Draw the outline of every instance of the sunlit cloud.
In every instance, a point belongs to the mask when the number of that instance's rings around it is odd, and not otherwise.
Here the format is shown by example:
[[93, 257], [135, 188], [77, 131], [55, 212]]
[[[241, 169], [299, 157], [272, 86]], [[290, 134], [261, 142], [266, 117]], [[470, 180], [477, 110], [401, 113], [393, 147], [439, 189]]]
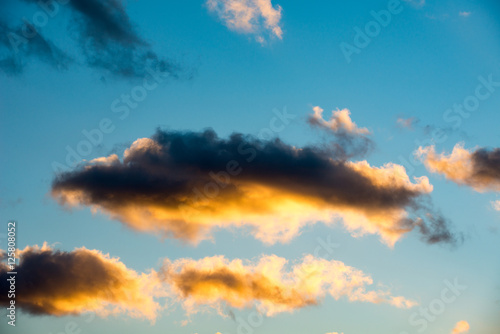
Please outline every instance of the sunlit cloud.
[[452, 330], [451, 334], [461, 334], [468, 333], [470, 328], [470, 326], [468, 322], [466, 321], [460, 321], [454, 326], [456, 327]]
[[367, 128], [359, 128], [352, 120], [350, 116], [351, 112], [347, 109], [332, 111], [332, 114], [329, 120], [325, 120], [323, 117], [324, 110], [318, 106], [314, 106], [313, 109], [313, 114], [309, 116], [308, 120], [311, 124], [323, 127], [330, 129], [333, 133], [342, 133], [354, 135], [366, 135], [371, 133]]
[[[57, 316], [78, 315], [87, 312], [94, 312], [102, 316], [124, 314], [134, 318], [143, 318], [154, 321], [161, 307], [153, 298], [162, 295], [160, 282], [155, 272], [139, 274], [128, 268], [117, 258], [113, 258], [108, 255], [96, 250], [90, 250], [83, 247], [69, 252], [55, 250], [45, 244], [41, 247], [35, 246], [18, 251], [19, 264], [16, 268], [17, 273], [16, 280], [16, 306], [32, 314]], [[3, 262], [0, 266], [1, 289], [7, 289], [8, 267]], [[9, 303], [6, 291], [2, 291], [0, 298], [0, 304], [5, 305]]]
[[171, 288], [172, 292], [188, 314], [196, 313], [210, 308], [222, 313], [225, 305], [238, 309], [256, 307], [269, 316], [284, 312], [289, 312], [309, 306], [318, 304], [328, 295], [336, 300], [343, 299], [353, 302], [362, 302], [378, 304], [384, 303], [400, 308], [411, 308], [417, 303], [400, 296], [393, 296], [388, 289], [369, 289], [373, 284], [372, 278], [361, 271], [346, 265], [339, 261], [314, 258], [312, 255], [306, 255], [301, 261], [290, 266], [286, 259], [273, 255], [259, 257], [258, 261], [250, 262], [237, 259], [231, 261], [222, 256], [208, 257], [199, 260], [181, 259], [174, 261], [166, 260], [161, 275]]
[[372, 140], [366, 136], [372, 133], [366, 128], [360, 128], [352, 121], [350, 111], [347, 109], [332, 111], [331, 119], [325, 120], [323, 117], [324, 110], [316, 105], [313, 109], [313, 113], [308, 115], [307, 121], [312, 127], [320, 129], [324, 131], [331, 136], [335, 140], [329, 141], [330, 148], [335, 156], [339, 158], [343, 157], [346, 159], [358, 156], [363, 156], [373, 149], [375, 145]]
[[430, 243], [455, 241], [455, 236], [449, 231], [447, 222], [422, 201], [433, 189], [427, 177], [415, 177], [411, 181], [403, 166], [391, 163], [376, 168], [365, 161], [354, 162], [334, 159], [329, 152], [313, 147], [295, 148], [277, 139], [265, 141], [238, 134], [231, 135], [229, 139], [221, 139], [211, 129], [204, 132], [169, 132], [159, 131], [151, 138], [141, 138], [126, 150], [121, 161], [115, 155], [96, 159], [72, 171], [59, 174], [53, 182], [52, 196], [62, 204], [71, 207], [87, 205], [95, 212], [102, 212], [136, 230], [153, 233], [194, 243], [210, 238], [215, 228], [247, 227], [254, 236], [266, 243], [287, 242], [297, 236], [305, 225], [320, 222], [331, 224], [340, 222], [355, 236], [378, 234], [385, 243], [391, 246], [405, 234], [417, 228], [423, 240]]
[[478, 192], [495, 191], [500, 191], [500, 149], [497, 148], [489, 150], [484, 148], [480, 148], [473, 150], [466, 150], [463, 143], [458, 143], [450, 154], [436, 153], [435, 146], [421, 147], [416, 151], [416, 155], [423, 161], [426, 167], [430, 172], [442, 174], [448, 179], [460, 185], [465, 185], [471, 187]]
[[270, 0], [207, 0], [206, 4], [210, 12], [216, 14], [219, 19], [231, 30], [241, 33], [255, 35], [256, 40], [263, 44], [266, 40], [267, 36], [282, 39], [283, 33], [280, 23], [281, 19], [281, 13], [282, 9], [279, 5], [273, 6]]
[[498, 201], [493, 201], [491, 202], [492, 206], [495, 210], [500, 211], [500, 200], [496, 200]]

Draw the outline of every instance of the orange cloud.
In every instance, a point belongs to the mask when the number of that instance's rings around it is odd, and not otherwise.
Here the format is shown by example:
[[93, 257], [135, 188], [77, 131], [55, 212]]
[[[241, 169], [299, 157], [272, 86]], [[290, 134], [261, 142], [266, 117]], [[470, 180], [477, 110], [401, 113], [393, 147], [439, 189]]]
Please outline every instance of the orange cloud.
[[[113, 258], [96, 250], [90, 250], [83, 247], [70, 252], [56, 251], [45, 244], [41, 247], [35, 246], [18, 251], [18, 255], [20, 264], [16, 267], [18, 274], [16, 280], [16, 306], [34, 314], [59, 316], [76, 315], [87, 312], [95, 312], [102, 316], [123, 313], [135, 318], [144, 318], [154, 321], [161, 306], [153, 298], [162, 294], [157, 276], [154, 271], [148, 274], [139, 274], [128, 268], [117, 258]], [[9, 276], [7, 266], [3, 263], [0, 267], [0, 278], [4, 283]], [[0, 295], [0, 304], [7, 305], [9, 302], [6, 291]]]
[[466, 333], [469, 331], [470, 327], [468, 322], [466, 321], [459, 321], [456, 325], [454, 329], [452, 330], [451, 334], [461, 334]]
[[161, 275], [188, 314], [195, 313], [208, 307], [221, 311], [224, 305], [239, 308], [257, 307], [269, 316], [283, 312], [290, 312], [307, 306], [319, 304], [327, 294], [337, 300], [343, 298], [352, 302], [385, 303], [401, 308], [412, 308], [416, 303], [403, 297], [396, 297], [386, 290], [367, 290], [374, 283], [371, 277], [356, 269], [348, 266], [339, 261], [314, 258], [312, 255], [307, 255], [299, 262], [290, 267], [286, 259], [273, 255], [261, 256], [258, 261], [253, 263], [236, 259], [231, 261], [222, 256], [207, 257], [199, 260], [181, 259], [174, 261], [166, 260]]
[[[35, 246], [16, 251], [21, 263], [17, 266], [16, 295], [16, 306], [34, 315], [66, 316], [94, 312], [102, 316], [125, 314], [130, 317], [147, 319], [154, 322], [163, 307], [157, 302], [160, 298], [166, 300], [168, 305], [181, 304], [188, 315], [204, 310], [217, 310], [221, 315], [224, 305], [239, 308], [257, 307], [269, 316], [284, 312], [289, 312], [320, 303], [328, 295], [336, 299], [346, 299], [352, 302], [383, 303], [400, 308], [412, 308], [416, 303], [401, 296], [393, 296], [388, 289], [372, 288], [373, 279], [361, 271], [336, 260], [329, 261], [309, 255], [291, 265], [283, 258], [273, 255], [263, 255], [257, 261], [229, 260], [222, 256], [207, 257], [199, 260], [184, 258], [175, 260], [165, 259], [159, 272], [138, 273], [128, 268], [119, 260], [97, 250], [78, 248], [70, 252], [55, 250], [45, 244], [41, 247]], [[9, 305], [7, 285], [3, 285], [0, 297], [0, 305]], [[9, 271], [5, 263], [0, 263], [0, 279], [7, 281]], [[6, 254], [0, 250], [0, 257]]]
[[320, 222], [330, 224], [341, 222], [353, 235], [378, 234], [385, 243], [391, 246], [404, 235], [417, 227], [425, 241], [433, 242], [454, 240], [444, 221], [427, 223], [426, 212], [423, 217], [415, 217], [416, 211], [428, 211], [420, 203], [421, 198], [433, 190], [426, 176], [411, 180], [402, 166], [390, 163], [380, 167], [371, 166], [365, 161], [352, 162], [333, 159], [328, 152], [313, 147], [295, 148], [278, 140], [260, 141], [235, 133], [227, 140], [219, 139], [213, 131], [208, 130], [202, 133], [159, 132], [152, 138], [139, 139], [126, 149], [122, 161], [115, 155], [95, 159], [74, 171], [61, 174], [54, 181], [51, 195], [62, 204], [70, 207], [87, 205], [95, 212], [103, 212], [136, 230], [158, 234], [194, 243], [210, 238], [215, 228], [249, 227], [254, 236], [266, 243], [287, 242], [297, 236], [305, 225]]
[[471, 187], [478, 192], [493, 191], [500, 191], [500, 149], [488, 150], [481, 148], [474, 151], [465, 149], [463, 143], [458, 143], [454, 148], [450, 155], [446, 155], [445, 153], [437, 154], [434, 146], [420, 148], [416, 151], [416, 155], [422, 159], [427, 169], [432, 172], [442, 174], [448, 179], [460, 185], [466, 185]]

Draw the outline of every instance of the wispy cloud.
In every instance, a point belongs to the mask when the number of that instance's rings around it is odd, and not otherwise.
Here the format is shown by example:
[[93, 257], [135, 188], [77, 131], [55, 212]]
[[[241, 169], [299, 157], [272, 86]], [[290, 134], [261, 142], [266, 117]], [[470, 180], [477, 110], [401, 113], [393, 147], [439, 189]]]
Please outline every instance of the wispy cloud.
[[282, 39], [283, 33], [281, 26], [281, 13], [282, 9], [279, 5], [273, 6], [270, 0], [207, 0], [206, 3], [209, 11], [214, 14], [231, 30], [241, 33], [254, 35], [257, 41], [264, 44], [268, 37]]
[[[148, 42], [141, 36], [137, 32], [127, 13], [122, 1], [108, 0], [73, 0], [65, 4], [53, 3], [58, 8], [53, 15], [70, 15], [71, 25], [64, 33], [75, 41], [78, 46], [80, 57], [70, 55], [67, 51], [63, 51], [31, 24], [25, 23], [16, 29], [6, 22], [0, 22], [0, 45], [3, 55], [0, 61], [1, 69], [8, 74], [20, 74], [30, 58], [35, 57], [55, 67], [66, 69], [71, 59], [73, 64], [83, 60], [84, 64], [107, 74], [121, 78], [141, 78], [145, 76], [149, 67], [165, 73], [169, 73], [173, 77], [179, 77], [182, 73], [180, 65], [172, 60], [163, 58], [156, 53]], [[31, 4], [36, 5], [38, 0], [17, 0]], [[26, 34], [26, 30], [32, 30], [33, 33]], [[10, 21], [16, 21], [14, 16]], [[24, 14], [19, 13], [19, 18]]]
[[336, 156], [343, 156], [346, 158], [351, 158], [355, 156], [363, 156], [375, 146], [372, 140], [366, 136], [372, 133], [366, 128], [360, 128], [352, 120], [350, 116], [351, 114], [348, 109], [334, 110], [329, 120], [325, 120], [323, 117], [324, 110], [318, 106], [314, 106], [313, 109], [313, 113], [308, 116], [308, 123], [312, 126], [324, 130], [336, 139], [330, 143]]
[[407, 129], [412, 130], [414, 130], [414, 126], [419, 122], [419, 119], [415, 117], [406, 118], [400, 117], [398, 117], [396, 122], [398, 126], [398, 127]]
[[426, 2], [426, 0], [404, 0], [404, 1], [417, 8], [421, 8], [425, 6]]
[[459, 14], [459, 16], [464, 17], [465, 17], [465, 18], [470, 16], [472, 13], [469, 11], [470, 12], [466, 11], [460, 11]]
[[340, 220], [353, 235], [379, 234], [384, 242], [391, 246], [405, 234], [416, 228], [426, 242], [455, 242], [455, 237], [449, 230], [447, 221], [431, 210], [426, 197], [433, 189], [426, 177], [414, 178], [413, 183], [402, 166], [390, 162], [381, 167], [375, 167], [364, 161], [353, 162], [335, 158], [330, 152], [313, 146], [297, 148], [278, 140], [262, 140], [236, 133], [223, 140], [212, 130], [201, 132], [158, 131], [152, 138], [139, 139], [125, 151], [122, 160], [116, 154], [92, 161], [72, 171], [59, 174], [53, 182], [52, 196], [62, 204], [70, 206], [85, 205], [102, 212], [136, 230], [156, 233], [195, 243], [211, 237], [213, 228], [250, 227], [253, 235], [266, 243], [286, 242], [298, 235], [303, 226], [318, 222], [333, 223]]

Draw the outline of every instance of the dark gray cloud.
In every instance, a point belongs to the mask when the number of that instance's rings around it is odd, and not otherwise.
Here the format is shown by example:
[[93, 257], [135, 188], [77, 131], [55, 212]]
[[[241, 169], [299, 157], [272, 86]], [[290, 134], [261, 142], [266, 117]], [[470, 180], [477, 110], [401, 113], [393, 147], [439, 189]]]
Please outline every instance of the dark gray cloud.
[[[252, 226], [260, 238], [269, 241], [264, 235], [280, 232], [289, 237], [293, 237], [306, 222], [328, 220], [340, 215], [349, 230], [358, 229], [371, 233], [379, 233], [390, 244], [419, 225], [428, 242], [434, 237], [444, 242], [454, 242], [454, 235], [441, 233], [448, 225], [427, 224], [425, 216], [419, 219], [411, 214], [424, 209], [421, 202], [432, 189], [426, 177], [417, 179], [417, 183], [412, 183], [401, 166], [391, 164], [378, 168], [364, 162], [351, 162], [336, 158], [329, 152], [313, 146], [296, 148], [277, 139], [264, 141], [236, 133], [225, 139], [219, 138], [214, 131], [190, 132], [158, 131], [151, 139], [139, 139], [126, 151], [122, 161], [115, 155], [97, 159], [73, 171], [59, 174], [53, 182], [52, 195], [62, 203], [73, 205], [82, 204], [99, 208], [133, 228], [144, 231], [159, 231], [173, 237], [188, 240], [203, 239], [211, 228], [235, 224]], [[287, 213], [293, 215], [295, 221], [285, 217]]]
[[[53, 2], [51, 8], [58, 8], [49, 14], [42, 13], [50, 19], [62, 13], [70, 14], [70, 23], [65, 34], [75, 40], [79, 48], [79, 56], [71, 56], [57, 48], [52, 42], [41, 34], [41, 28], [37, 28], [38, 32], [37, 37], [29, 38], [23, 32], [34, 25], [26, 22], [20, 28], [12, 29], [5, 23], [1, 26], [2, 36], [0, 42], [3, 50], [0, 63], [5, 73], [12, 74], [20, 74], [24, 66], [32, 57], [37, 58], [56, 67], [67, 67], [67, 59], [77, 59], [81, 56], [86, 65], [101, 71], [105, 74], [121, 78], [143, 78], [148, 72], [148, 68], [167, 73], [174, 78], [185, 77], [189, 76], [178, 62], [171, 59], [164, 58], [156, 53], [151, 46], [139, 33], [127, 14], [123, 2], [118, 0], [71, 0], [66, 3]], [[5, 36], [14, 34], [26, 41], [18, 51]], [[30, 4], [38, 6], [38, 0], [17, 0]], [[41, 13], [41, 8], [37, 7]]]
[[474, 178], [482, 179], [486, 182], [490, 181], [492, 183], [500, 183], [500, 148], [490, 149], [481, 148], [472, 153], [472, 159], [474, 168], [473, 177]]
[[16, 75], [20, 74], [24, 71], [25, 67], [30, 59], [34, 58], [48, 64], [55, 69], [67, 69], [68, 65], [72, 62], [71, 58], [49, 40], [44, 37], [33, 25], [27, 23], [17, 27], [9, 26], [8, 23], [0, 20], [0, 68], [6, 75]]

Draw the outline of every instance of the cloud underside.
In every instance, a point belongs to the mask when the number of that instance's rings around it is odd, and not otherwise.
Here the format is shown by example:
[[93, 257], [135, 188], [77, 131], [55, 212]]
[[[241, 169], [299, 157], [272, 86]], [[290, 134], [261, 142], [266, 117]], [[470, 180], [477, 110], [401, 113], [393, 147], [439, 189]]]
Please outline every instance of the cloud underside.
[[152, 138], [138, 139], [125, 151], [122, 160], [116, 155], [95, 159], [72, 171], [59, 174], [53, 182], [51, 195], [62, 204], [70, 207], [84, 205], [105, 213], [136, 230], [156, 233], [194, 243], [210, 238], [214, 228], [247, 227], [254, 236], [266, 243], [286, 242], [297, 236], [304, 225], [322, 222], [329, 224], [341, 221], [353, 235], [379, 234], [385, 243], [392, 245], [406, 233], [417, 228], [425, 242], [453, 242], [454, 238], [442, 217], [429, 211], [425, 195], [433, 190], [426, 177], [415, 178], [415, 183], [411, 182], [403, 167], [390, 163], [380, 167], [372, 167], [366, 161], [354, 162], [334, 159], [326, 152], [314, 147], [295, 148], [279, 140], [261, 141], [249, 136], [234, 134], [228, 139], [221, 139], [211, 130], [200, 132], [167, 132], [159, 130]]
[[489, 150], [484, 148], [479, 148], [475, 150], [469, 150], [465, 149], [463, 143], [458, 143], [454, 148], [450, 155], [443, 153], [437, 153], [434, 146], [425, 147], [425, 148], [420, 147], [416, 153], [423, 161], [427, 169], [432, 172], [442, 174], [448, 179], [460, 185], [465, 185], [470, 187], [479, 192], [493, 191], [500, 192], [500, 149], [497, 148]]
[[[137, 33], [136, 28], [131, 21], [122, 2], [117, 0], [73, 0], [65, 4], [53, 3], [53, 18], [47, 14], [49, 20], [54, 20], [58, 16], [69, 15], [71, 24], [64, 33], [72, 38], [78, 45], [83, 61], [86, 65], [117, 77], [126, 78], [140, 78], [146, 76], [148, 68], [167, 73], [174, 77], [179, 77], [182, 71], [179, 65], [174, 61], [160, 57], [145, 40]], [[41, 29], [29, 24], [17, 25], [5, 22], [0, 22], [0, 69], [9, 74], [20, 74], [33, 57], [60, 69], [65, 69], [71, 64], [76, 63], [80, 60], [59, 48], [44, 35]], [[20, 0], [25, 3], [37, 4], [37, 0]]]
[[241, 33], [254, 35], [258, 42], [263, 43], [269, 38], [267, 37], [282, 39], [283, 32], [280, 24], [281, 16], [281, 7], [272, 5], [271, 0], [207, 0], [206, 4], [209, 11], [214, 14], [231, 30]]
[[[320, 303], [327, 296], [352, 302], [385, 303], [400, 308], [411, 308], [416, 303], [401, 296], [393, 296], [388, 289], [370, 289], [373, 282], [371, 277], [356, 269], [334, 260], [329, 261], [308, 255], [293, 265], [283, 258], [272, 255], [262, 256], [253, 262], [236, 259], [231, 261], [221, 256], [208, 257], [198, 260], [184, 258], [173, 261], [166, 259], [157, 274], [154, 270], [140, 274], [128, 268], [117, 258], [112, 258], [99, 251], [80, 248], [70, 252], [55, 250], [44, 244], [44, 247], [32, 246], [19, 251], [20, 264], [17, 268], [16, 289], [16, 306], [34, 315], [63, 316], [94, 312], [101, 316], [124, 314], [130, 317], [148, 319], [153, 322], [167, 306], [174, 308], [179, 305], [189, 314], [210, 310], [224, 314], [224, 308], [229, 307], [241, 309], [255, 307], [270, 316], [283, 312], [289, 312]], [[0, 266], [0, 305], [8, 305], [8, 268], [3, 262]]]

